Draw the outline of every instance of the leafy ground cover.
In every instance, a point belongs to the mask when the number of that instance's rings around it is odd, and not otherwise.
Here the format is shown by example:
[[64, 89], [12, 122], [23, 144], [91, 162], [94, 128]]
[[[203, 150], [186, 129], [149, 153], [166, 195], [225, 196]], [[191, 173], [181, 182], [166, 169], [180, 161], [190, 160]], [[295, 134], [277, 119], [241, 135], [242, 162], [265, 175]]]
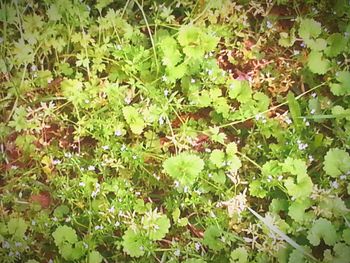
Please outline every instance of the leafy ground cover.
[[0, 19], [1, 31], [1, 100], [0, 257], [2, 262], [180, 262], [193, 263], [216, 262], [288, 262], [350, 262], [350, 177], [350, 96], [350, 3], [344, 0], [210, 1], [114, 1], [108, 0], [92, 1], [60, 0], [20, 1], [1, 1]]

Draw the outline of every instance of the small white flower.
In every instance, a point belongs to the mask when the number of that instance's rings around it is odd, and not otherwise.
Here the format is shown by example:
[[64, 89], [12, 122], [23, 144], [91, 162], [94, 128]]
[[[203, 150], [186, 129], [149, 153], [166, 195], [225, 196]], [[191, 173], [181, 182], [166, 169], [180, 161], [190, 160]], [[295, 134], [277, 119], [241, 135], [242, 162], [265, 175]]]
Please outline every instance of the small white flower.
[[91, 165], [89, 167], [88, 165], [88, 170], [91, 171], [95, 171], [95, 166]]
[[310, 95], [314, 98], [316, 98], [317, 94], [315, 92]]
[[205, 152], [210, 153], [211, 151], [211, 149], [207, 148], [205, 148]]
[[281, 174], [279, 177], [278, 175], [278, 181], [282, 181], [283, 177]]
[[313, 156], [311, 155], [309, 155], [308, 158], [310, 162], [313, 162], [314, 160]]
[[114, 133], [115, 136], [121, 136], [122, 134], [121, 130], [116, 130]]
[[10, 246], [9, 242], [5, 241], [2, 242], [2, 246], [5, 250], [6, 249], [10, 248]]
[[108, 150], [109, 148], [109, 146], [107, 145], [103, 146], [102, 147], [103, 150]]
[[123, 144], [120, 150], [123, 151], [125, 151], [127, 147], [125, 146], [127, 145]]
[[168, 80], [166, 76], [164, 74], [162, 77], [162, 81], [166, 82]]
[[348, 177], [346, 175], [342, 175], [338, 178], [340, 178], [340, 180], [344, 180]]
[[18, 168], [19, 167], [15, 165], [11, 165], [11, 169], [13, 170], [17, 170]]
[[17, 247], [21, 247], [22, 245], [22, 243], [20, 242], [15, 242], [15, 246]]
[[120, 226], [120, 222], [118, 221], [116, 221], [114, 225], [115, 227], [119, 227]]
[[162, 125], [164, 124], [164, 120], [162, 116], [160, 116], [158, 120], [159, 124]]
[[61, 160], [56, 159], [52, 161], [53, 166], [54, 165], [61, 164]]
[[284, 120], [288, 125], [292, 123], [292, 121], [289, 117], [285, 117]]
[[33, 227], [34, 226], [36, 225], [36, 221], [34, 220], [33, 219], [31, 223]]
[[189, 187], [185, 186], [184, 187], [183, 191], [184, 189], [184, 193], [187, 193], [189, 189], [187, 188]]
[[97, 225], [97, 227], [96, 225], [94, 229], [96, 230], [100, 230], [101, 228], [101, 226]]
[[174, 185], [176, 188], [179, 187], [180, 183], [176, 180], [174, 181]]
[[191, 83], [195, 83], [196, 81], [196, 80], [192, 78], [191, 81]]
[[300, 53], [300, 51], [298, 50], [293, 50], [293, 55], [299, 55]]
[[208, 175], [209, 178], [212, 178], [213, 176], [210, 172]]
[[304, 42], [303, 42], [299, 45], [303, 48], [307, 47], [306, 46]]
[[333, 181], [332, 183], [331, 181], [331, 187], [335, 189], [336, 189], [340, 186], [339, 185], [337, 181]]
[[53, 263], [55, 262], [51, 259], [49, 259], [48, 263]]
[[72, 154], [68, 152], [69, 153], [64, 153], [64, 156], [67, 158], [71, 158], [72, 156]]
[[30, 69], [32, 70], [30, 71], [34, 71], [33, 72], [38, 70], [37, 66], [36, 65], [32, 65]]
[[166, 96], [167, 97], [169, 93], [170, 92], [166, 89], [165, 91], [164, 89], [164, 96]]
[[138, 158], [136, 157], [138, 156], [134, 155], [131, 157], [135, 160]]
[[179, 249], [177, 249], [174, 251], [174, 255], [177, 257], [181, 256], [179, 255], [181, 254]]
[[195, 248], [198, 252], [200, 250], [201, 246], [202, 245], [198, 242], [196, 242], [195, 244]]
[[122, 46], [118, 44], [119, 45], [116, 45], [117, 50], [122, 50]]
[[114, 213], [115, 212], [115, 208], [113, 205], [112, 207], [108, 209], [109, 214], [110, 213]]
[[71, 217], [68, 216], [65, 220], [66, 224], [67, 223], [71, 221]]
[[84, 187], [85, 187], [85, 183], [84, 182], [80, 182], [79, 185], [79, 186]]
[[316, 110], [314, 109], [313, 108], [310, 112], [310, 114], [313, 114], [311, 115], [315, 114]]
[[84, 242], [83, 243], [83, 247], [84, 245], [85, 249], [88, 249], [88, 244]]
[[145, 247], [141, 246], [138, 248], [142, 251], [145, 249], [143, 248]]
[[87, 104], [91, 103], [90, 102], [90, 100], [86, 99], [83, 101]]
[[55, 222], [59, 221], [58, 220], [56, 217], [54, 217], [51, 219]]
[[131, 98], [127, 97], [124, 99], [124, 101], [126, 104], [130, 104], [131, 102]]
[[212, 75], [213, 71], [211, 69], [207, 69], [207, 71], [208, 75]]
[[271, 29], [273, 26], [273, 24], [268, 20], [267, 19], [266, 25], [268, 29]]

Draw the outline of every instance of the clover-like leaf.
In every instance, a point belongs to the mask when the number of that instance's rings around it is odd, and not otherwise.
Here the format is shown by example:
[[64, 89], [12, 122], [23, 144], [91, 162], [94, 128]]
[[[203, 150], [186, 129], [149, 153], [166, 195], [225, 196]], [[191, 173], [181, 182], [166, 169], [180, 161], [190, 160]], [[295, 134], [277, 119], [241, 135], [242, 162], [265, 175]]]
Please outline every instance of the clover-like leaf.
[[350, 157], [348, 153], [344, 150], [337, 148], [331, 148], [327, 153], [324, 159], [323, 165], [323, 169], [326, 173], [326, 174], [331, 176], [331, 177], [335, 178], [341, 175], [350, 171]]
[[336, 243], [337, 239], [337, 235], [335, 227], [333, 226], [331, 222], [326, 219], [322, 218], [320, 218], [316, 220], [311, 228], [308, 232], [308, 233], [307, 237], [311, 244], [315, 246], [317, 246], [320, 244], [320, 240], [323, 239], [325, 243], [326, 244], [330, 246], [334, 245]]
[[216, 149], [212, 151], [210, 155], [210, 160], [215, 166], [219, 168], [222, 167], [225, 159], [225, 153], [223, 151]]
[[165, 237], [165, 236], [168, 232], [170, 227], [170, 221], [167, 217], [167, 216], [160, 213], [159, 212], [158, 214], [156, 210], [148, 212], [143, 216], [142, 220], [142, 224], [144, 229], [146, 229], [148, 236], [151, 240], [160, 240]]
[[321, 24], [313, 19], [306, 18], [301, 20], [299, 30], [298, 32], [301, 38], [302, 37], [304, 39], [308, 39], [312, 37], [315, 38], [319, 36], [321, 32]]
[[197, 177], [204, 167], [204, 163], [201, 158], [193, 154], [183, 152], [176, 156], [170, 158], [166, 160], [163, 164], [163, 166], [167, 174], [168, 174], [175, 179], [180, 181], [179, 182], [184, 185], [192, 185], [196, 181]]
[[324, 58], [321, 52], [315, 51], [311, 51], [308, 57], [308, 62], [307, 64], [309, 68], [313, 73], [322, 75], [326, 73], [329, 69], [330, 65], [330, 61], [328, 59]]
[[229, 81], [229, 97], [232, 99], [236, 99], [240, 102], [243, 103], [249, 101], [251, 98], [252, 90], [250, 86], [248, 81], [244, 80], [242, 81], [233, 79]]
[[224, 244], [220, 239], [220, 238], [222, 234], [223, 233], [221, 229], [214, 225], [210, 226], [209, 226], [204, 233], [204, 235], [203, 244], [208, 246], [211, 249], [215, 251], [218, 251], [224, 248]]
[[59, 247], [66, 243], [71, 244], [73, 244], [77, 242], [78, 240], [78, 238], [75, 230], [73, 228], [63, 225], [65, 226], [59, 226], [52, 234], [55, 244]]
[[330, 85], [331, 91], [334, 95], [339, 96], [350, 94], [350, 72], [348, 71], [341, 71], [336, 73], [336, 81], [337, 79], [338, 83], [331, 83]]
[[13, 235], [15, 237], [19, 238], [23, 238], [28, 226], [28, 225], [23, 218], [11, 218], [8, 223], [8, 226], [7, 226], [9, 234]]
[[347, 40], [342, 34], [338, 33], [333, 33], [335, 34], [330, 35], [327, 40], [328, 46], [325, 50], [325, 54], [329, 57], [335, 57], [337, 56], [346, 49], [347, 41]]
[[123, 115], [127, 123], [130, 127], [130, 128], [133, 133], [138, 135], [142, 133], [145, 126], [144, 120], [143, 119], [141, 115], [134, 107], [130, 106], [127, 106], [122, 109], [123, 113]]
[[138, 231], [134, 231], [134, 230], [129, 228], [124, 234], [123, 237], [123, 241], [122, 243], [123, 247], [123, 251], [125, 252], [132, 257], [140, 257], [144, 255], [145, 254], [144, 245], [144, 240]]
[[244, 263], [248, 262], [248, 254], [247, 250], [243, 247], [238, 247], [231, 252], [230, 257], [230, 263]]

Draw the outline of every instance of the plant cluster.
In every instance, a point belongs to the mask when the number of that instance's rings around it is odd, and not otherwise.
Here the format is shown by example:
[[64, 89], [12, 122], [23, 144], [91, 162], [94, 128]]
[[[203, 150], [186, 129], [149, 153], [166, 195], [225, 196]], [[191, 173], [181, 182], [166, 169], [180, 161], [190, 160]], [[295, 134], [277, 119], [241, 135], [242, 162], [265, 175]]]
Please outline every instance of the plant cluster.
[[210, 1], [70, 0], [0, 1], [0, 60], [1, 106], [0, 249], [1, 262], [175, 262], [195, 263], [216, 262], [270, 262], [293, 263], [304, 262], [345, 263], [350, 261], [350, 3], [344, 0]]

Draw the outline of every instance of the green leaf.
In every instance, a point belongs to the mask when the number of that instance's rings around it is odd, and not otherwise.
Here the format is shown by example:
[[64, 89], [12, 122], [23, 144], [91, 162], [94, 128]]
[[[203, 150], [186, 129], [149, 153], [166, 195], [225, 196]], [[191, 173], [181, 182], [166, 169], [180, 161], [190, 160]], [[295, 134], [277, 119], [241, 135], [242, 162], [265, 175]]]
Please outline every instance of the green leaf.
[[250, 182], [249, 186], [249, 190], [251, 195], [259, 198], [263, 198], [267, 196], [268, 192], [263, 186], [260, 180], [254, 180]]
[[167, 216], [157, 212], [156, 210], [148, 212], [143, 216], [142, 221], [143, 228], [147, 231], [149, 239], [154, 240], [154, 241], [163, 239], [168, 232], [170, 227], [170, 221], [167, 217]]
[[23, 218], [11, 218], [8, 223], [7, 225], [8, 231], [9, 234], [19, 239], [23, 239], [25, 233], [27, 229], [28, 225]]
[[344, 174], [350, 171], [350, 157], [348, 153], [344, 150], [337, 148], [331, 148], [333, 149], [329, 149], [324, 159], [323, 165], [323, 169], [326, 173], [328, 175], [334, 178], [336, 178], [343, 174]]
[[59, 226], [52, 234], [54, 241], [57, 246], [57, 247], [61, 247], [65, 244], [73, 244], [77, 242], [78, 240], [78, 238], [76, 232], [73, 228], [66, 226]]
[[103, 257], [102, 256], [98, 251], [94, 250], [95, 251], [91, 251], [88, 255], [89, 263], [101, 263], [103, 261]]
[[213, 50], [216, 46], [219, 40], [219, 38], [212, 35], [207, 34], [202, 28], [192, 25], [185, 25], [180, 28], [178, 36], [178, 40], [180, 44], [183, 48], [183, 51], [188, 57], [196, 59], [202, 59], [205, 53]]
[[289, 256], [288, 263], [303, 263], [305, 262], [305, 258], [303, 254], [303, 253], [298, 250], [294, 249], [290, 254]]
[[163, 167], [165, 170], [165, 172], [175, 179], [179, 181], [182, 185], [186, 185], [190, 186], [196, 181], [197, 177], [204, 167], [204, 163], [201, 158], [193, 154], [184, 152], [168, 159], [163, 163]]
[[164, 65], [168, 66], [169, 67], [175, 67], [181, 60], [182, 62], [182, 56], [179, 50], [178, 49], [178, 45], [176, 41], [173, 37], [168, 36], [164, 38], [159, 42], [159, 45], [163, 53], [162, 61]]
[[212, 163], [218, 168], [222, 167], [225, 159], [225, 153], [223, 151], [216, 149], [212, 151], [209, 158]]
[[330, 35], [327, 40], [328, 46], [325, 50], [325, 54], [329, 57], [335, 57], [345, 51], [347, 43], [347, 39], [341, 34], [339, 33], [335, 33], [331, 35]]
[[280, 39], [278, 40], [278, 44], [283, 47], [289, 47], [293, 46], [294, 43], [296, 39], [295, 34], [295, 30], [296, 29], [292, 28], [289, 35], [287, 32], [280, 32]]
[[339, 83], [331, 83], [330, 85], [331, 91], [334, 95], [339, 96], [350, 94], [350, 72], [348, 71], [341, 71], [336, 73], [336, 78]]
[[326, 73], [329, 69], [330, 65], [330, 61], [328, 59], [324, 58], [321, 52], [315, 51], [311, 51], [308, 57], [308, 64], [307, 64], [309, 68], [313, 73], [322, 75]]
[[232, 99], [236, 99], [240, 102], [242, 103], [247, 102], [250, 100], [251, 100], [252, 91], [248, 81], [244, 80], [242, 81], [233, 79], [229, 81], [229, 97]]
[[124, 233], [123, 237], [123, 241], [122, 243], [123, 247], [123, 251], [125, 252], [132, 257], [140, 257], [144, 255], [145, 253], [143, 241], [139, 233], [131, 229], [129, 229]]
[[347, 245], [350, 245], [350, 228], [347, 228], [343, 230], [342, 237], [343, 239]]
[[311, 37], [315, 38], [319, 36], [321, 32], [321, 24], [313, 19], [305, 18], [307, 19], [302, 19], [300, 25], [298, 33], [299, 33], [300, 37], [301, 37], [304, 39], [310, 39]]
[[284, 184], [287, 190], [287, 193], [297, 199], [304, 199], [308, 197], [312, 192], [313, 184], [311, 178], [307, 174], [307, 168], [305, 162], [301, 160], [288, 157], [282, 165], [283, 171], [290, 173], [297, 176], [296, 178], [290, 177], [284, 180]]
[[247, 250], [243, 247], [240, 247], [233, 250], [230, 255], [230, 263], [244, 263], [248, 262], [248, 254]]
[[141, 114], [133, 107], [131, 106], [127, 106], [122, 109], [124, 118], [129, 125], [131, 130], [134, 134], [140, 135], [142, 133], [145, 126], [145, 124]]
[[322, 218], [320, 218], [316, 220], [311, 228], [308, 232], [307, 238], [313, 246], [317, 246], [320, 244], [320, 240], [323, 239], [326, 245], [327, 245], [331, 246], [335, 244], [337, 240], [337, 234], [335, 228], [332, 224], [331, 222], [326, 219]]
[[59, 21], [62, 17], [62, 16], [59, 11], [59, 10], [55, 4], [51, 4], [49, 8], [46, 13], [50, 21]]
[[318, 38], [314, 40], [312, 39], [311, 39], [307, 41], [305, 41], [307, 45], [308, 45], [311, 50], [316, 51], [323, 51], [327, 46], [327, 42], [326, 40], [321, 38]]
[[288, 210], [288, 214], [291, 218], [297, 222], [302, 222], [305, 218], [305, 210], [309, 208], [311, 205], [311, 203], [309, 199], [308, 199], [300, 201], [301, 200], [297, 200], [295, 201], [289, 206]]
[[288, 92], [287, 96], [287, 100], [291, 115], [294, 123], [297, 130], [300, 130], [300, 128], [302, 124], [302, 120], [300, 119], [301, 113], [300, 107], [299, 104], [295, 98], [294, 94], [292, 92]]
[[205, 230], [204, 235], [203, 244], [208, 246], [211, 249], [215, 251], [218, 251], [224, 248], [225, 247], [224, 243], [220, 240], [220, 238], [223, 233], [221, 229], [214, 225], [213, 225], [211, 226], [210, 226]]

